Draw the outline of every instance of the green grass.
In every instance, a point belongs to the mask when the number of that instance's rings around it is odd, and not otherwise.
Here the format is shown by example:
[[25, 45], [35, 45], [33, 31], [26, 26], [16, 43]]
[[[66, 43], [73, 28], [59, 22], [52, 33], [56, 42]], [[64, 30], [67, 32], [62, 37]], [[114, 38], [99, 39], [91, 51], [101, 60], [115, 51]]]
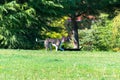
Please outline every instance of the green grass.
[[108, 52], [86, 52], [82, 51], [72, 52], [66, 51], [62, 52], [58, 51], [59, 52], [54, 51], [34, 50], [6, 50], [2, 49], [4, 50], [0, 50], [0, 80], [120, 80], [120, 53]]

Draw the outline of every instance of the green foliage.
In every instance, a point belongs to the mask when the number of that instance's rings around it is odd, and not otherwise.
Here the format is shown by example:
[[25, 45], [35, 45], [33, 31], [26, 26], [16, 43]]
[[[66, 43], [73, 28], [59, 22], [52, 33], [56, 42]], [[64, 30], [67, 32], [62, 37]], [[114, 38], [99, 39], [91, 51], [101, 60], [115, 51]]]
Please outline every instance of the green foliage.
[[81, 49], [86, 50], [108, 50], [106, 51], [111, 50], [118, 51], [120, 50], [120, 46], [119, 37], [120, 39], [119, 31], [120, 33], [119, 29], [119, 25], [118, 27], [119, 23], [119, 15], [114, 18], [113, 20], [109, 20], [108, 17], [108, 15], [106, 14], [102, 14], [99, 16], [100, 20], [97, 20], [97, 22], [93, 24], [91, 29], [89, 30], [80, 30], [79, 33], [80, 41], [80, 45], [84, 47]]
[[62, 1], [58, 1], [63, 5], [64, 9], [64, 13], [71, 17], [76, 17], [82, 14], [89, 14], [87, 15], [91, 14], [95, 14], [93, 15], [98, 14], [101, 12], [99, 11], [110, 12], [110, 10], [114, 11], [114, 9], [116, 9], [120, 7], [120, 6], [118, 6], [120, 2], [119, 0], [60, 0]]
[[0, 47], [3, 48], [22, 48], [26, 49], [28, 48], [32, 48], [34, 44], [35, 38], [36, 35], [34, 35], [38, 32], [35, 32], [39, 30], [35, 29], [38, 27], [36, 25], [35, 27], [36, 21], [35, 14], [35, 10], [33, 8], [29, 7], [28, 7], [27, 3], [21, 4], [20, 4], [15, 1], [10, 1], [12, 2], [6, 3], [5, 4], [0, 6], [1, 11], [0, 14], [1, 12], [0, 20], [1, 18], [0, 23], [0, 40], [1, 42]]
[[42, 34], [46, 34], [46, 36], [48, 36], [52, 38], [62, 38], [63, 36], [67, 36], [68, 35], [67, 32], [66, 27], [65, 29], [64, 22], [65, 22], [67, 18], [65, 17], [61, 17], [63, 18], [59, 18], [55, 20], [53, 20], [50, 24], [50, 25], [49, 29], [43, 29]]
[[42, 34], [42, 31], [45, 30], [49, 30], [50, 24], [53, 19], [54, 21], [54, 17], [56, 18], [58, 17], [58, 13], [55, 11], [62, 8], [63, 7], [59, 4], [52, 1], [40, 0], [36, 1], [36, 2], [32, 0], [6, 0], [1, 3], [4, 3], [0, 5], [0, 47], [3, 48], [18, 48], [27, 49], [31, 49], [35, 48], [35, 47], [40, 44], [36, 44], [35, 40], [36, 38], [45, 39], [43, 38], [47, 35], [46, 34]]
[[112, 48], [112, 26], [108, 24], [109, 25], [101, 26], [100, 26], [96, 28], [95, 29], [93, 35], [94, 33], [95, 43], [96, 44], [94, 44], [98, 50], [111, 50]]
[[81, 49], [87, 51], [85, 50], [89, 51], [94, 50], [96, 49], [95, 45], [94, 47], [95, 41], [93, 33], [93, 30], [89, 30], [88, 29], [84, 30], [79, 30], [79, 34], [80, 46], [83, 48]]
[[[36, 47], [35, 38], [39, 37], [37, 38], [43, 39], [46, 37], [50, 36], [54, 38], [63, 36], [64, 34], [65, 36], [67, 35], [65, 29], [63, 25], [63, 22], [66, 20], [62, 20], [61, 17], [66, 16], [68, 16], [74, 19], [78, 16], [82, 15], [83, 14], [89, 15], [90, 14], [99, 14], [101, 10], [102, 11], [105, 11], [103, 10], [105, 7], [105, 10], [109, 9], [113, 11], [115, 10], [113, 9], [119, 9], [119, 0], [1, 0], [0, 3], [0, 48], [17, 48], [32, 49]], [[120, 36], [115, 34], [114, 40], [112, 43], [114, 47], [114, 43], [118, 48], [120, 46], [116, 43], [119, 43], [119, 38], [115, 38]], [[74, 26], [76, 29], [75, 25]], [[101, 42], [102, 43], [105, 41]], [[108, 12], [107, 10], [106, 12]], [[88, 39], [89, 41], [89, 38]]]
[[107, 19], [108, 15], [106, 14], [102, 14], [98, 17], [102, 18], [100, 20], [96, 20], [98, 21], [94, 23], [91, 27], [91, 29], [87, 30], [81, 30], [79, 34], [80, 39], [80, 43], [82, 47], [83, 45], [83, 50], [112, 50], [113, 43], [112, 42], [113, 38], [112, 40], [112, 26], [111, 22], [113, 22]]
[[78, 31], [79, 27], [78, 29], [78, 24], [76, 20], [77, 17], [80, 16], [86, 17], [87, 16], [93, 14], [95, 17], [95, 15], [99, 15], [101, 11], [102, 12], [110, 12], [106, 10], [108, 9], [113, 8], [110, 10], [112, 10], [112, 12], [114, 12], [113, 7], [115, 6], [110, 6], [117, 3], [118, 2], [120, 1], [116, 0], [61, 0], [60, 2], [63, 6], [64, 7], [62, 13], [64, 13], [64, 15], [66, 15], [70, 17], [71, 18], [72, 26], [72, 31], [76, 32], [72, 34], [75, 36], [73, 36], [75, 41], [77, 42], [75, 43], [74, 44], [74, 48], [79, 48], [79, 44]]
[[118, 51], [120, 51], [120, 14], [118, 14], [113, 20], [113, 33], [112, 31], [113, 35], [112, 33], [113, 39], [112, 37], [113, 41], [112, 39], [113, 47], [114, 48], [116, 48], [113, 50]]

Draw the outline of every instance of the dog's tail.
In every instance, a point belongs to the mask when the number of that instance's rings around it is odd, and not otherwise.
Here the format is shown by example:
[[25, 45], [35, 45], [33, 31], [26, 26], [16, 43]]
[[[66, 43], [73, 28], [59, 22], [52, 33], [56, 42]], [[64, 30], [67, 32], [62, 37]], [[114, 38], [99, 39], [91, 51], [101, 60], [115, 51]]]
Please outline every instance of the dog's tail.
[[46, 40], [38, 40], [38, 39], [37, 37], [35, 41], [38, 42], [44, 42]]

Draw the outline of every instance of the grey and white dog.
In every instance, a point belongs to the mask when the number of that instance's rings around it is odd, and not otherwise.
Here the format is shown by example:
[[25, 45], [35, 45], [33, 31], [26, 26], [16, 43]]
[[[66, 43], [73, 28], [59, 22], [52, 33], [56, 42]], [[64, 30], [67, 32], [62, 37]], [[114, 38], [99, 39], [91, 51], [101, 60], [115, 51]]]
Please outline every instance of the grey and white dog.
[[52, 50], [52, 46], [54, 46], [56, 49], [57, 52], [59, 50], [64, 51], [64, 48], [62, 48], [62, 43], [66, 42], [64, 41], [69, 41], [69, 38], [67, 37], [63, 37], [60, 39], [54, 39], [48, 38], [44, 41], [44, 45], [47, 51], [48, 50]]

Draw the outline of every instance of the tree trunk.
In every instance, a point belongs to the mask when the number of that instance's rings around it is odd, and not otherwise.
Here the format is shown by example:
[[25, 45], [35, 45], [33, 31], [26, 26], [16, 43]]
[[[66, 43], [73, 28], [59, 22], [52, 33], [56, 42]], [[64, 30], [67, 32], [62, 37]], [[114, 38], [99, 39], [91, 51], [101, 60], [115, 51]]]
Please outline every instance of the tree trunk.
[[78, 26], [76, 21], [76, 17], [73, 17], [72, 20], [72, 30], [73, 40], [73, 44], [75, 49], [79, 49], [79, 43], [78, 30]]

